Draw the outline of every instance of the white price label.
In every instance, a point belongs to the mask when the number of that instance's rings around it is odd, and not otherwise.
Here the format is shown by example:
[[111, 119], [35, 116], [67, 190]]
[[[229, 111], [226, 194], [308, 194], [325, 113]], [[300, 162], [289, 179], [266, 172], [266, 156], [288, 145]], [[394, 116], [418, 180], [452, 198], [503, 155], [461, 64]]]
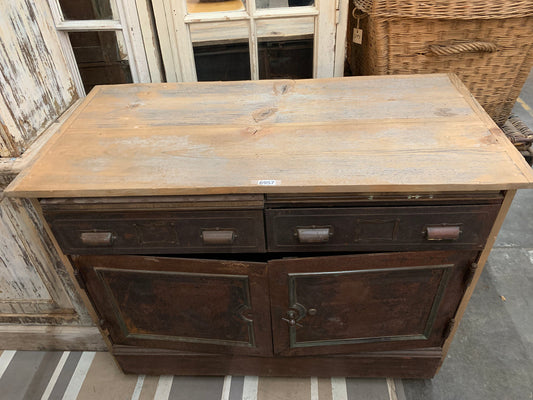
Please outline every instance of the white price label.
[[258, 180], [257, 183], [258, 185], [269, 186], [278, 185], [280, 181], [276, 180]]

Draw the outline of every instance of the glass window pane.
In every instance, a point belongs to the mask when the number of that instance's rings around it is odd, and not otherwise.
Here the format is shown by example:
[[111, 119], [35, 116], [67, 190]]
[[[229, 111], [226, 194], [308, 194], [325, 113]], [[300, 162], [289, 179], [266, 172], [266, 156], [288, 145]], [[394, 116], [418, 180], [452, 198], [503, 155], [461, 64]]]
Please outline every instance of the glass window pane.
[[122, 32], [106, 31], [98, 32], [70, 32], [69, 37], [80, 73], [86, 91], [88, 93], [93, 86], [103, 84], [109, 84], [132, 83], [132, 77], [128, 59], [123, 40]]
[[244, 0], [187, 0], [187, 9], [188, 13], [210, 12], [231, 11], [241, 11], [245, 10]]
[[314, 6], [314, 0], [256, 0], [256, 8], [279, 8], [288, 7], [309, 6]]
[[113, 19], [113, 11], [110, 0], [58, 0], [65, 20], [86, 20]]
[[198, 45], [194, 45], [194, 54], [198, 81], [219, 81], [242, 80], [247, 80], [251, 79], [250, 68], [250, 61], [248, 40], [246, 42], [204, 46]]
[[259, 75], [260, 79], [276, 79], [280, 78], [295, 79], [313, 78], [313, 44], [314, 40], [312, 39], [275, 41], [264, 41], [259, 43]]

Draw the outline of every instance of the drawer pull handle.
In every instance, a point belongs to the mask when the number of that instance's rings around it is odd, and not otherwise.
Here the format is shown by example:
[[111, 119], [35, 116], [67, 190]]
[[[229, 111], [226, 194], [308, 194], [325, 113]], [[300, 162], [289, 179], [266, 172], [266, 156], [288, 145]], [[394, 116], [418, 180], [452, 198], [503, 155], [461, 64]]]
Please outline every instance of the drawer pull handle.
[[297, 228], [297, 236], [300, 243], [319, 243], [328, 242], [331, 235], [331, 228]]
[[457, 240], [462, 232], [459, 226], [436, 226], [432, 227], [426, 227], [426, 236], [427, 240]]
[[112, 245], [116, 237], [112, 232], [83, 232], [80, 236], [81, 241], [84, 245], [97, 247], [108, 246]]
[[211, 245], [227, 245], [232, 244], [237, 236], [234, 230], [206, 230], [202, 232], [202, 239], [204, 244]]

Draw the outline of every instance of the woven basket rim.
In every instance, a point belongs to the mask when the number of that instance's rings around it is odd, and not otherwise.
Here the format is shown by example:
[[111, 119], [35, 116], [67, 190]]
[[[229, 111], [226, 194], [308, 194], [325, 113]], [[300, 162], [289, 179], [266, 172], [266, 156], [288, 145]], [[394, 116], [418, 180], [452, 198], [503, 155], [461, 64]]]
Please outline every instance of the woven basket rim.
[[533, 16], [533, 1], [529, 0], [523, 0], [519, 1], [507, 0], [497, 2], [489, 0], [375, 0], [354, 0], [354, 4], [356, 8], [372, 16], [391, 18], [401, 17], [427, 19], [463, 19], [467, 20], [478, 19], [496, 19], [521, 18]]

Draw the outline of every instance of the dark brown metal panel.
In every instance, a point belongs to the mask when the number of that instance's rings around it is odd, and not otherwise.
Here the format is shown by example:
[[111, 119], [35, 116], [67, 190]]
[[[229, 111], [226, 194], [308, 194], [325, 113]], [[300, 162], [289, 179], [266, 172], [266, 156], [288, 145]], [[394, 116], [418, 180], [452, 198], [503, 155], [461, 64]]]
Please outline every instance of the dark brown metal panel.
[[295, 355], [334, 354], [362, 351], [392, 350], [423, 347], [437, 347], [442, 345], [446, 326], [454, 314], [465, 287], [469, 268], [477, 252], [427, 252], [375, 254], [276, 260], [269, 262], [269, 269], [274, 347], [275, 353], [286, 356]]
[[[482, 248], [499, 209], [499, 205], [494, 205], [386, 207], [316, 208], [265, 209], [268, 247], [268, 251], [395, 251]], [[301, 231], [316, 233], [316, 237], [320, 236], [321, 240], [302, 240]], [[444, 235], [441, 231], [452, 232]]]
[[108, 330], [113, 343], [151, 348], [161, 348], [229, 354], [268, 355], [272, 353], [267, 273], [265, 264], [206, 260], [162, 258], [134, 256], [80, 256], [73, 259], [79, 269], [91, 298], [100, 314], [102, 327]]
[[93, 212], [66, 212], [45, 214], [55, 236], [65, 254], [148, 254], [183, 253], [216, 253], [263, 252], [265, 248], [263, 214], [261, 210], [226, 210], [224, 211], [163, 211]]

